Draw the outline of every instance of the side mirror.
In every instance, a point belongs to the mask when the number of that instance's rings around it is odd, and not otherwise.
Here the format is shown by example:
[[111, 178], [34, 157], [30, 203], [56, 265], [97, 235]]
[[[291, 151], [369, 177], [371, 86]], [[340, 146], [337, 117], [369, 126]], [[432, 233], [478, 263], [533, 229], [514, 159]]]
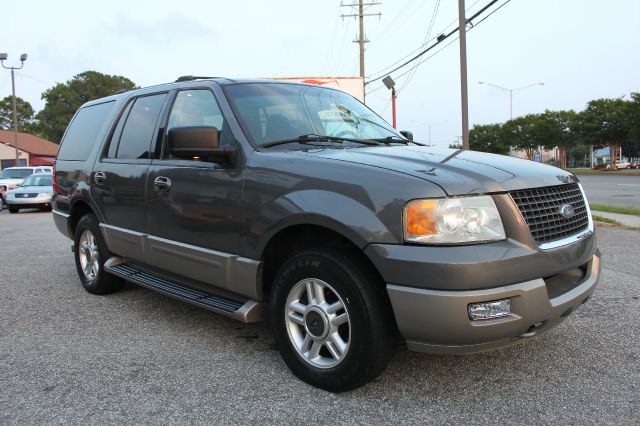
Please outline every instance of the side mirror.
[[232, 156], [234, 151], [230, 149], [221, 149], [219, 146], [219, 131], [216, 127], [206, 126], [191, 126], [187, 127], [181, 127], [171, 128], [168, 133], [168, 152], [169, 154], [182, 159], [207, 161], [219, 163], [228, 161]]
[[407, 139], [411, 141], [413, 141], [413, 133], [410, 131], [406, 130], [402, 130], [402, 131], [398, 132]]

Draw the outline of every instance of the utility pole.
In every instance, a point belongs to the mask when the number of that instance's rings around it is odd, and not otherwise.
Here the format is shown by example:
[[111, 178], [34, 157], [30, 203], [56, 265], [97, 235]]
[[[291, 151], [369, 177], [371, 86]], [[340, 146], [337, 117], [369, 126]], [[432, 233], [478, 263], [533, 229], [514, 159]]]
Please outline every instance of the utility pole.
[[13, 103], [13, 122], [14, 132], [15, 154], [16, 158], [15, 162], [15, 166], [19, 166], [19, 151], [18, 138], [17, 115], [17, 105], [15, 91], [15, 80], [14, 71], [22, 68], [27, 58], [27, 54], [22, 54], [20, 57], [21, 64], [20, 67], [8, 67], [4, 65], [4, 61], [7, 59], [8, 55], [5, 53], [0, 53], [0, 63], [3, 68], [11, 70], [12, 87]]
[[[381, 17], [381, 12], [365, 14], [365, 7], [380, 5], [380, 2], [376, 2], [364, 3], [364, 0], [358, 0], [359, 3], [341, 4], [340, 7], [347, 7], [358, 8], [358, 14], [341, 14], [341, 18], [354, 17], [359, 17], [359, 37], [353, 42], [359, 44], [360, 65], [359, 67], [360, 75], [364, 86], [365, 71], [365, 43], [370, 42], [365, 38], [364, 29], [364, 18], [368, 16], [376, 16]], [[363, 97], [364, 95], [364, 87], [363, 88]]]
[[462, 119], [462, 131], [463, 149], [469, 149], [469, 129], [468, 106], [467, 70], [466, 45], [466, 28], [465, 5], [465, 0], [458, 0], [459, 10], [459, 28], [460, 50], [461, 97]]

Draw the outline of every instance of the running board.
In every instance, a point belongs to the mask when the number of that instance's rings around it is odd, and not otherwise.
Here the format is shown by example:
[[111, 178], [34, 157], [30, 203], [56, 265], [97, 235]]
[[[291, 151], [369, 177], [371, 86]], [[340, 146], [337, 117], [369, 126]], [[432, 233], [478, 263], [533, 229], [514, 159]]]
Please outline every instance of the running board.
[[227, 297], [191, 288], [175, 280], [145, 270], [134, 264], [128, 263], [123, 258], [115, 256], [108, 259], [104, 266], [105, 271], [109, 273], [141, 286], [206, 309], [247, 323], [266, 320], [266, 312], [265, 305], [252, 300], [240, 302]]

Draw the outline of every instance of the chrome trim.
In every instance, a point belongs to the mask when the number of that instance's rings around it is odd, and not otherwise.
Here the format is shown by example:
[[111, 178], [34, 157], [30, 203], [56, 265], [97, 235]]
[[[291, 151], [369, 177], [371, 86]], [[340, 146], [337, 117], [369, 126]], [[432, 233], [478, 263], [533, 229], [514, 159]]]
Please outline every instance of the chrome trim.
[[548, 250], [553, 249], [567, 245], [575, 243], [589, 237], [594, 231], [594, 227], [590, 207], [586, 195], [582, 186], [579, 182], [578, 184], [579, 188], [583, 197], [588, 218], [588, 226], [586, 230], [572, 236], [559, 240], [541, 244], [537, 247], [542, 250]]
[[52, 213], [60, 216], [66, 219], [68, 219], [70, 216], [70, 214], [66, 214], [58, 211], [56, 210], [52, 210]]

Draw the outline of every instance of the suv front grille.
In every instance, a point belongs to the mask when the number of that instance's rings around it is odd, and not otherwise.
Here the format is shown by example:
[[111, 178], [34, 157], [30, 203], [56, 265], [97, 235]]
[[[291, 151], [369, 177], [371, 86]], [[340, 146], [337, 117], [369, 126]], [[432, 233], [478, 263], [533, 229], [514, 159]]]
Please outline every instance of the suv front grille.
[[[587, 229], [589, 225], [588, 216], [584, 198], [578, 184], [569, 184], [556, 186], [513, 191], [509, 193], [519, 209], [529, 228], [534, 239], [539, 245], [563, 239], [579, 233]], [[566, 204], [572, 205], [575, 214], [569, 218], [563, 217], [560, 213], [560, 207]]]

